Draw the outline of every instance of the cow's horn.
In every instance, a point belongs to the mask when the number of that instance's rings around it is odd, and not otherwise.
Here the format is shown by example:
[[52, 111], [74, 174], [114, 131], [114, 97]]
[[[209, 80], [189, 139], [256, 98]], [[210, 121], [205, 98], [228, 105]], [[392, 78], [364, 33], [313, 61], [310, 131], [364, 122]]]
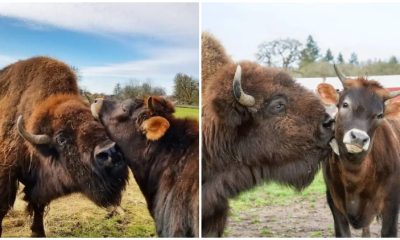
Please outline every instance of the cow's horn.
[[47, 144], [51, 143], [52, 139], [51, 140], [50, 136], [44, 134], [40, 135], [38, 135], [32, 134], [26, 131], [23, 125], [23, 118], [21, 114], [18, 118], [17, 123], [17, 128], [19, 133], [24, 139], [33, 144]]
[[344, 88], [345, 84], [345, 81], [347, 77], [341, 72], [339, 70], [336, 65], [335, 63], [334, 65], [334, 69], [336, 74], [341, 82]]
[[236, 99], [241, 105], [249, 107], [253, 106], [255, 104], [255, 100], [253, 96], [246, 94], [243, 90], [241, 86], [241, 67], [242, 66], [238, 65], [234, 76], [233, 83], [233, 92]]
[[396, 91], [393, 91], [389, 93], [389, 99], [396, 98], [394, 97], [400, 96], [400, 90]]

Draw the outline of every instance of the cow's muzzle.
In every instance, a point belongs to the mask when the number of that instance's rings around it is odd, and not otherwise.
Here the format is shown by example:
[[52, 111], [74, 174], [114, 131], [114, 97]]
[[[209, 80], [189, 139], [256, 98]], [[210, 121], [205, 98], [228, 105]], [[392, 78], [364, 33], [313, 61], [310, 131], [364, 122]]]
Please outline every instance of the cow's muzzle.
[[344, 136], [343, 138], [343, 142], [345, 145], [348, 152], [353, 154], [360, 153], [364, 151], [368, 151], [370, 143], [370, 138], [368, 134], [364, 131], [357, 129], [352, 129], [348, 131], [347, 131]]

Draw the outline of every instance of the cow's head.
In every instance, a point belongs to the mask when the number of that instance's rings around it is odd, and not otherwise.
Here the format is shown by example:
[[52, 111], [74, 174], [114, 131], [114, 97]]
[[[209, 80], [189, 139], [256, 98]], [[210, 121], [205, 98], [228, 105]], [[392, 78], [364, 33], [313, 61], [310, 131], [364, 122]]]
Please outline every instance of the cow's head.
[[[119, 102], [119, 101], [100, 99], [96, 99], [94, 103], [91, 106], [93, 116], [101, 121], [106, 128], [110, 136], [121, 148], [125, 154], [130, 156], [140, 154], [148, 141], [157, 141], [165, 135], [170, 126], [169, 118], [170, 120], [175, 110], [171, 102], [168, 101], [161, 97], [150, 97], [144, 100], [140, 99], [130, 99]], [[135, 145], [135, 149], [131, 147]]]
[[334, 66], [336, 72], [344, 88], [342, 92], [337, 92], [332, 85], [324, 83], [318, 85], [317, 91], [323, 103], [330, 109], [334, 109], [334, 118], [336, 119], [335, 128], [335, 138], [338, 144], [339, 155], [343, 155], [347, 158], [355, 161], [360, 160], [368, 153], [371, 148], [375, 131], [384, 119], [396, 118], [400, 117], [400, 103], [390, 100], [400, 94], [400, 91], [394, 92], [389, 92], [382, 87], [378, 82], [363, 78], [351, 79], [346, 77]]
[[88, 106], [77, 97], [73, 95], [56, 95], [36, 106], [30, 116], [25, 115], [26, 125], [22, 116], [18, 117], [17, 126], [19, 134], [28, 142], [28, 146], [32, 153], [41, 163], [40, 165], [44, 180], [50, 191], [56, 192], [51, 194], [61, 195], [71, 192], [81, 192], [97, 204], [101, 206], [106, 206], [119, 204], [122, 191], [125, 187], [128, 176], [128, 168], [117, 145], [109, 139], [103, 126], [97, 121], [93, 117]]
[[[323, 159], [329, 150], [328, 142], [332, 137], [331, 120], [318, 99], [313, 93], [295, 82], [289, 74], [277, 69], [267, 68], [251, 62], [242, 62], [238, 64], [229, 63], [217, 71], [210, 80], [203, 96], [203, 134], [206, 147], [213, 154], [220, 154], [223, 160], [227, 155], [234, 156], [228, 161], [237, 161], [253, 165], [270, 165], [285, 166], [289, 163], [301, 166], [291, 179], [291, 183], [297, 187], [303, 187], [313, 179], [314, 174], [318, 168], [319, 161]], [[224, 171], [227, 161], [220, 166], [220, 171]], [[212, 139], [216, 137], [223, 140]], [[220, 148], [215, 152], [216, 146]]]

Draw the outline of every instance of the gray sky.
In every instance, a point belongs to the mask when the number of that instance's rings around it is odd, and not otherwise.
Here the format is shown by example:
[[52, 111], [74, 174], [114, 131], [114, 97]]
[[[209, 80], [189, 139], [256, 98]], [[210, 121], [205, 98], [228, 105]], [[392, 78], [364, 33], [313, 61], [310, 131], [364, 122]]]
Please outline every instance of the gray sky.
[[338, 52], [342, 52], [347, 62], [352, 52], [356, 52], [360, 61], [371, 59], [387, 59], [393, 55], [400, 58], [400, 3], [355, 3], [351, 4], [341, 3], [213, 3], [203, 3], [202, 8], [202, 30], [210, 31], [221, 40], [227, 51], [236, 60], [248, 59], [254, 61], [257, 47], [261, 42], [288, 37], [297, 39], [304, 44], [308, 35], [311, 34], [323, 53], [330, 47], [336, 59]]

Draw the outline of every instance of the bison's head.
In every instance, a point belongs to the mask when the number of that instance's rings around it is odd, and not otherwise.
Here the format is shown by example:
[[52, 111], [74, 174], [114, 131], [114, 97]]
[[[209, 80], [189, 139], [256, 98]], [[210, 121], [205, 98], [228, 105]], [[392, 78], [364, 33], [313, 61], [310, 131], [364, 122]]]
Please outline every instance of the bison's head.
[[87, 105], [74, 95], [57, 95], [48, 99], [37, 106], [30, 116], [25, 116], [26, 122], [26, 128], [22, 116], [19, 117], [17, 124], [19, 134], [27, 141], [32, 153], [40, 162], [40, 167], [47, 171], [41, 171], [48, 187], [53, 189], [60, 195], [71, 192], [81, 192], [100, 206], [117, 205], [120, 201], [122, 191], [125, 187], [128, 175], [128, 169], [116, 144], [109, 139], [103, 126], [94, 119]]
[[[203, 141], [206, 150], [202, 152], [206, 158], [206, 172], [208, 167], [218, 171], [226, 171], [229, 164], [241, 164], [255, 166], [268, 166], [272, 169], [287, 169], [281, 172], [277, 171], [277, 180], [281, 179], [285, 182], [300, 187], [310, 182], [318, 168], [318, 164], [329, 152], [329, 142], [332, 137], [331, 121], [319, 100], [314, 94], [295, 82], [288, 74], [280, 70], [263, 67], [253, 62], [241, 62], [237, 64], [227, 63], [222, 67], [209, 79], [207, 88], [203, 94]], [[226, 161], [215, 161], [216, 157]], [[293, 175], [285, 178], [281, 175]]]
[[92, 114], [104, 124], [110, 136], [121, 148], [126, 155], [137, 160], [138, 159], [132, 156], [138, 156], [145, 151], [145, 148], [148, 141], [156, 141], [163, 137], [168, 130], [170, 126], [169, 120], [172, 116], [174, 109], [173, 105], [168, 101], [160, 97], [150, 97], [145, 100], [137, 99], [133, 100], [129, 99], [120, 102], [111, 100], [97, 99], [95, 101], [91, 106]]
[[[374, 136], [378, 127], [386, 122], [385, 120], [395, 119], [400, 116], [400, 102], [392, 101], [392, 99], [400, 95], [400, 91], [389, 92], [382, 87], [378, 82], [360, 77], [355, 79], [347, 78], [334, 66], [337, 74], [343, 86], [343, 91], [337, 92], [333, 86], [324, 82], [318, 86], [317, 91], [321, 99], [328, 108], [333, 110], [333, 116], [336, 120], [335, 127], [335, 136], [338, 146], [337, 153], [354, 163], [360, 162], [368, 153], [371, 149]], [[385, 139], [390, 139], [390, 132], [388, 136], [384, 136]]]

